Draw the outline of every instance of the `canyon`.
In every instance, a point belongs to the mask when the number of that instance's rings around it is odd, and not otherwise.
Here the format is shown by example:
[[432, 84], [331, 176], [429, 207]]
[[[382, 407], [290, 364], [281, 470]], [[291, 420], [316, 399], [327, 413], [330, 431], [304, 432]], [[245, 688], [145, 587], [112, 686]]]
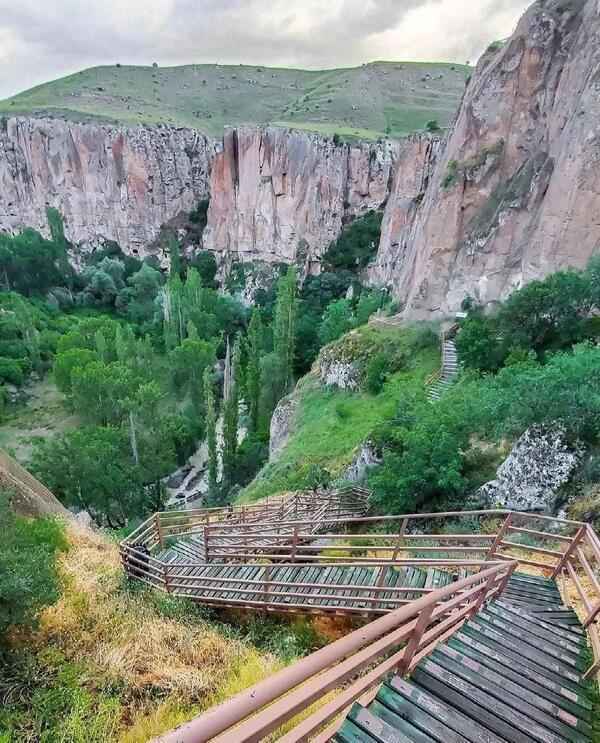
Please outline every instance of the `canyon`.
[[56, 207], [64, 217], [68, 239], [84, 251], [113, 240], [127, 253], [142, 257], [155, 253], [164, 264], [158, 240], [164, 225], [175, 225], [202, 201], [209, 198], [208, 222], [200, 243], [190, 248], [214, 251], [225, 274], [235, 262], [296, 263], [304, 274], [319, 272], [322, 255], [347, 222], [374, 208], [384, 210], [381, 239], [368, 273], [369, 283], [389, 288], [408, 318], [424, 319], [456, 313], [467, 296], [486, 306], [503, 299], [516, 287], [565, 266], [583, 266], [600, 245], [600, 6], [597, 0], [540, 0], [524, 15], [510, 40], [490, 46], [472, 75], [452, 128], [448, 132], [415, 134], [400, 140], [342, 143], [339, 138], [270, 126], [240, 126], [226, 129], [221, 142], [188, 128], [165, 126], [122, 126], [20, 116], [2, 119], [0, 127], [0, 230], [14, 232], [28, 225], [47, 233], [45, 208]]

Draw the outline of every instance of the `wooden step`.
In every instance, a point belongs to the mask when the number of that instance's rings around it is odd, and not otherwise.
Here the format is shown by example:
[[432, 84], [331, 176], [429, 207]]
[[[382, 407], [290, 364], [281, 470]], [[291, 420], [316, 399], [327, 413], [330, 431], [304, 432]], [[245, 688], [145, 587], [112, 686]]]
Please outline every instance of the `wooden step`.
[[[564, 743], [565, 739], [493, 695], [447, 670], [431, 660], [427, 659], [420, 663], [413, 673], [412, 677], [416, 683], [466, 715], [478, 720], [487, 728], [510, 743], [530, 743], [534, 741], [541, 743]], [[582, 743], [586, 739], [581, 737]]]
[[439, 648], [429, 658], [437, 665], [524, 714], [541, 725], [557, 733], [567, 740], [579, 743], [590, 733], [590, 728], [586, 723], [575, 716], [527, 689], [526, 687], [509, 679], [503, 674], [499, 673], [446, 645]]
[[448, 641], [449, 646], [483, 664], [518, 684], [520, 684], [541, 697], [570, 713], [589, 722], [591, 718], [591, 702], [583, 695], [564, 688], [558, 680], [551, 680], [522, 664], [517, 668], [505, 654], [501, 653], [469, 636], [459, 632]]
[[451, 705], [440, 703], [439, 699], [413, 682], [396, 676], [383, 685], [376, 700], [441, 743], [488, 741], [492, 743], [502, 743], [502, 739], [489, 733], [480, 723], [459, 711]]

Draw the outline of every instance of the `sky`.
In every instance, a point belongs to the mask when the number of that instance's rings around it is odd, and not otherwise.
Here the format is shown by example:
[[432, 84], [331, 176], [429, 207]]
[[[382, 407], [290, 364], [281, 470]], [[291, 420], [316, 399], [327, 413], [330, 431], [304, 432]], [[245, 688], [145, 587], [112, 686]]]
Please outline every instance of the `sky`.
[[252, 64], [310, 68], [349, 67], [374, 60], [475, 61], [490, 42], [510, 35], [529, 0], [315, 0], [141, 0], [90, 2], [83, 0], [0, 0], [0, 99], [33, 86], [91, 66], [103, 64], [150, 64], [157, 61], [161, 66], [190, 63]]

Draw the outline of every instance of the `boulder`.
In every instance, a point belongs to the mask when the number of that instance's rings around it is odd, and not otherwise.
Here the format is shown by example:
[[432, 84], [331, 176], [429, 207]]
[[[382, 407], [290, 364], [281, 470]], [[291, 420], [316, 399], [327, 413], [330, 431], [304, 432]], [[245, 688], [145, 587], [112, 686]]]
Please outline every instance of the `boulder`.
[[346, 470], [341, 478], [347, 481], [359, 483], [364, 480], [369, 469], [381, 463], [382, 460], [371, 441], [367, 441], [361, 446], [352, 463]]
[[276, 456], [286, 445], [293, 431], [295, 417], [298, 406], [298, 399], [293, 393], [281, 399], [276, 407], [271, 420], [270, 427], [269, 458], [271, 462]]
[[497, 471], [497, 478], [485, 484], [477, 491], [476, 497], [491, 506], [515, 510], [556, 513], [561, 500], [561, 490], [570, 480], [581, 462], [583, 451], [581, 447], [570, 447], [563, 431], [559, 426], [551, 429], [533, 425], [518, 440], [507, 458]]

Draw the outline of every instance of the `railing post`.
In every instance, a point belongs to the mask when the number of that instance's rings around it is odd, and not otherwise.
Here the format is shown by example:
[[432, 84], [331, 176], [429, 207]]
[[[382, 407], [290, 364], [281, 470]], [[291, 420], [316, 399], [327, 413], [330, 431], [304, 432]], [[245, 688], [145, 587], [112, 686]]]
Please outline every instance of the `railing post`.
[[263, 580], [263, 600], [266, 605], [268, 602], [268, 596], [270, 588], [270, 565], [266, 565]]
[[504, 537], [508, 529], [512, 522], [513, 512], [511, 511], [506, 518], [500, 528], [486, 555], [486, 561], [492, 558]]
[[392, 561], [394, 562], [397, 560], [398, 554], [401, 548], [403, 543], [403, 539], [408, 525], [408, 518], [404, 518], [402, 521], [400, 530], [398, 534], [392, 557]]
[[414, 629], [411, 635], [402, 659], [398, 667], [398, 671], [400, 675], [406, 674], [410, 667], [412, 661], [419, 648], [420, 643], [424, 633], [430, 623], [432, 614], [437, 602], [433, 600], [430, 604], [423, 608], [418, 618]]
[[[380, 572], [376, 583], [376, 587], [380, 588], [384, 585], [386, 576], [390, 566], [386, 564], [380, 568]], [[382, 600], [372, 604], [374, 610], [380, 608], [383, 602], [383, 598]], [[383, 592], [377, 591], [372, 592], [373, 598], [377, 598], [383, 594]]]
[[294, 526], [292, 542], [291, 559], [291, 563], [295, 562], [296, 558], [299, 537], [298, 534], [299, 531], [298, 526]]
[[480, 588], [480, 592], [474, 605], [472, 609], [468, 614], [469, 618], [473, 617], [478, 614], [485, 601], [490, 590], [492, 585], [496, 578], [496, 574], [490, 574]]
[[162, 550], [164, 546], [164, 541], [161, 526], [159, 513], [157, 512], [154, 517], [155, 527], [157, 533], [158, 539], [158, 543]]
[[577, 548], [585, 533], [586, 528], [583, 524], [573, 538], [569, 546], [565, 551], [557, 566], [555, 568], [551, 576], [553, 580], [561, 571]]
[[171, 590], [169, 582], [168, 568], [169, 567], [165, 564], [162, 565], [163, 571], [164, 585], [166, 593], [171, 593]]
[[204, 546], [204, 554], [205, 562], [209, 562], [209, 525], [205, 525], [203, 530]]

